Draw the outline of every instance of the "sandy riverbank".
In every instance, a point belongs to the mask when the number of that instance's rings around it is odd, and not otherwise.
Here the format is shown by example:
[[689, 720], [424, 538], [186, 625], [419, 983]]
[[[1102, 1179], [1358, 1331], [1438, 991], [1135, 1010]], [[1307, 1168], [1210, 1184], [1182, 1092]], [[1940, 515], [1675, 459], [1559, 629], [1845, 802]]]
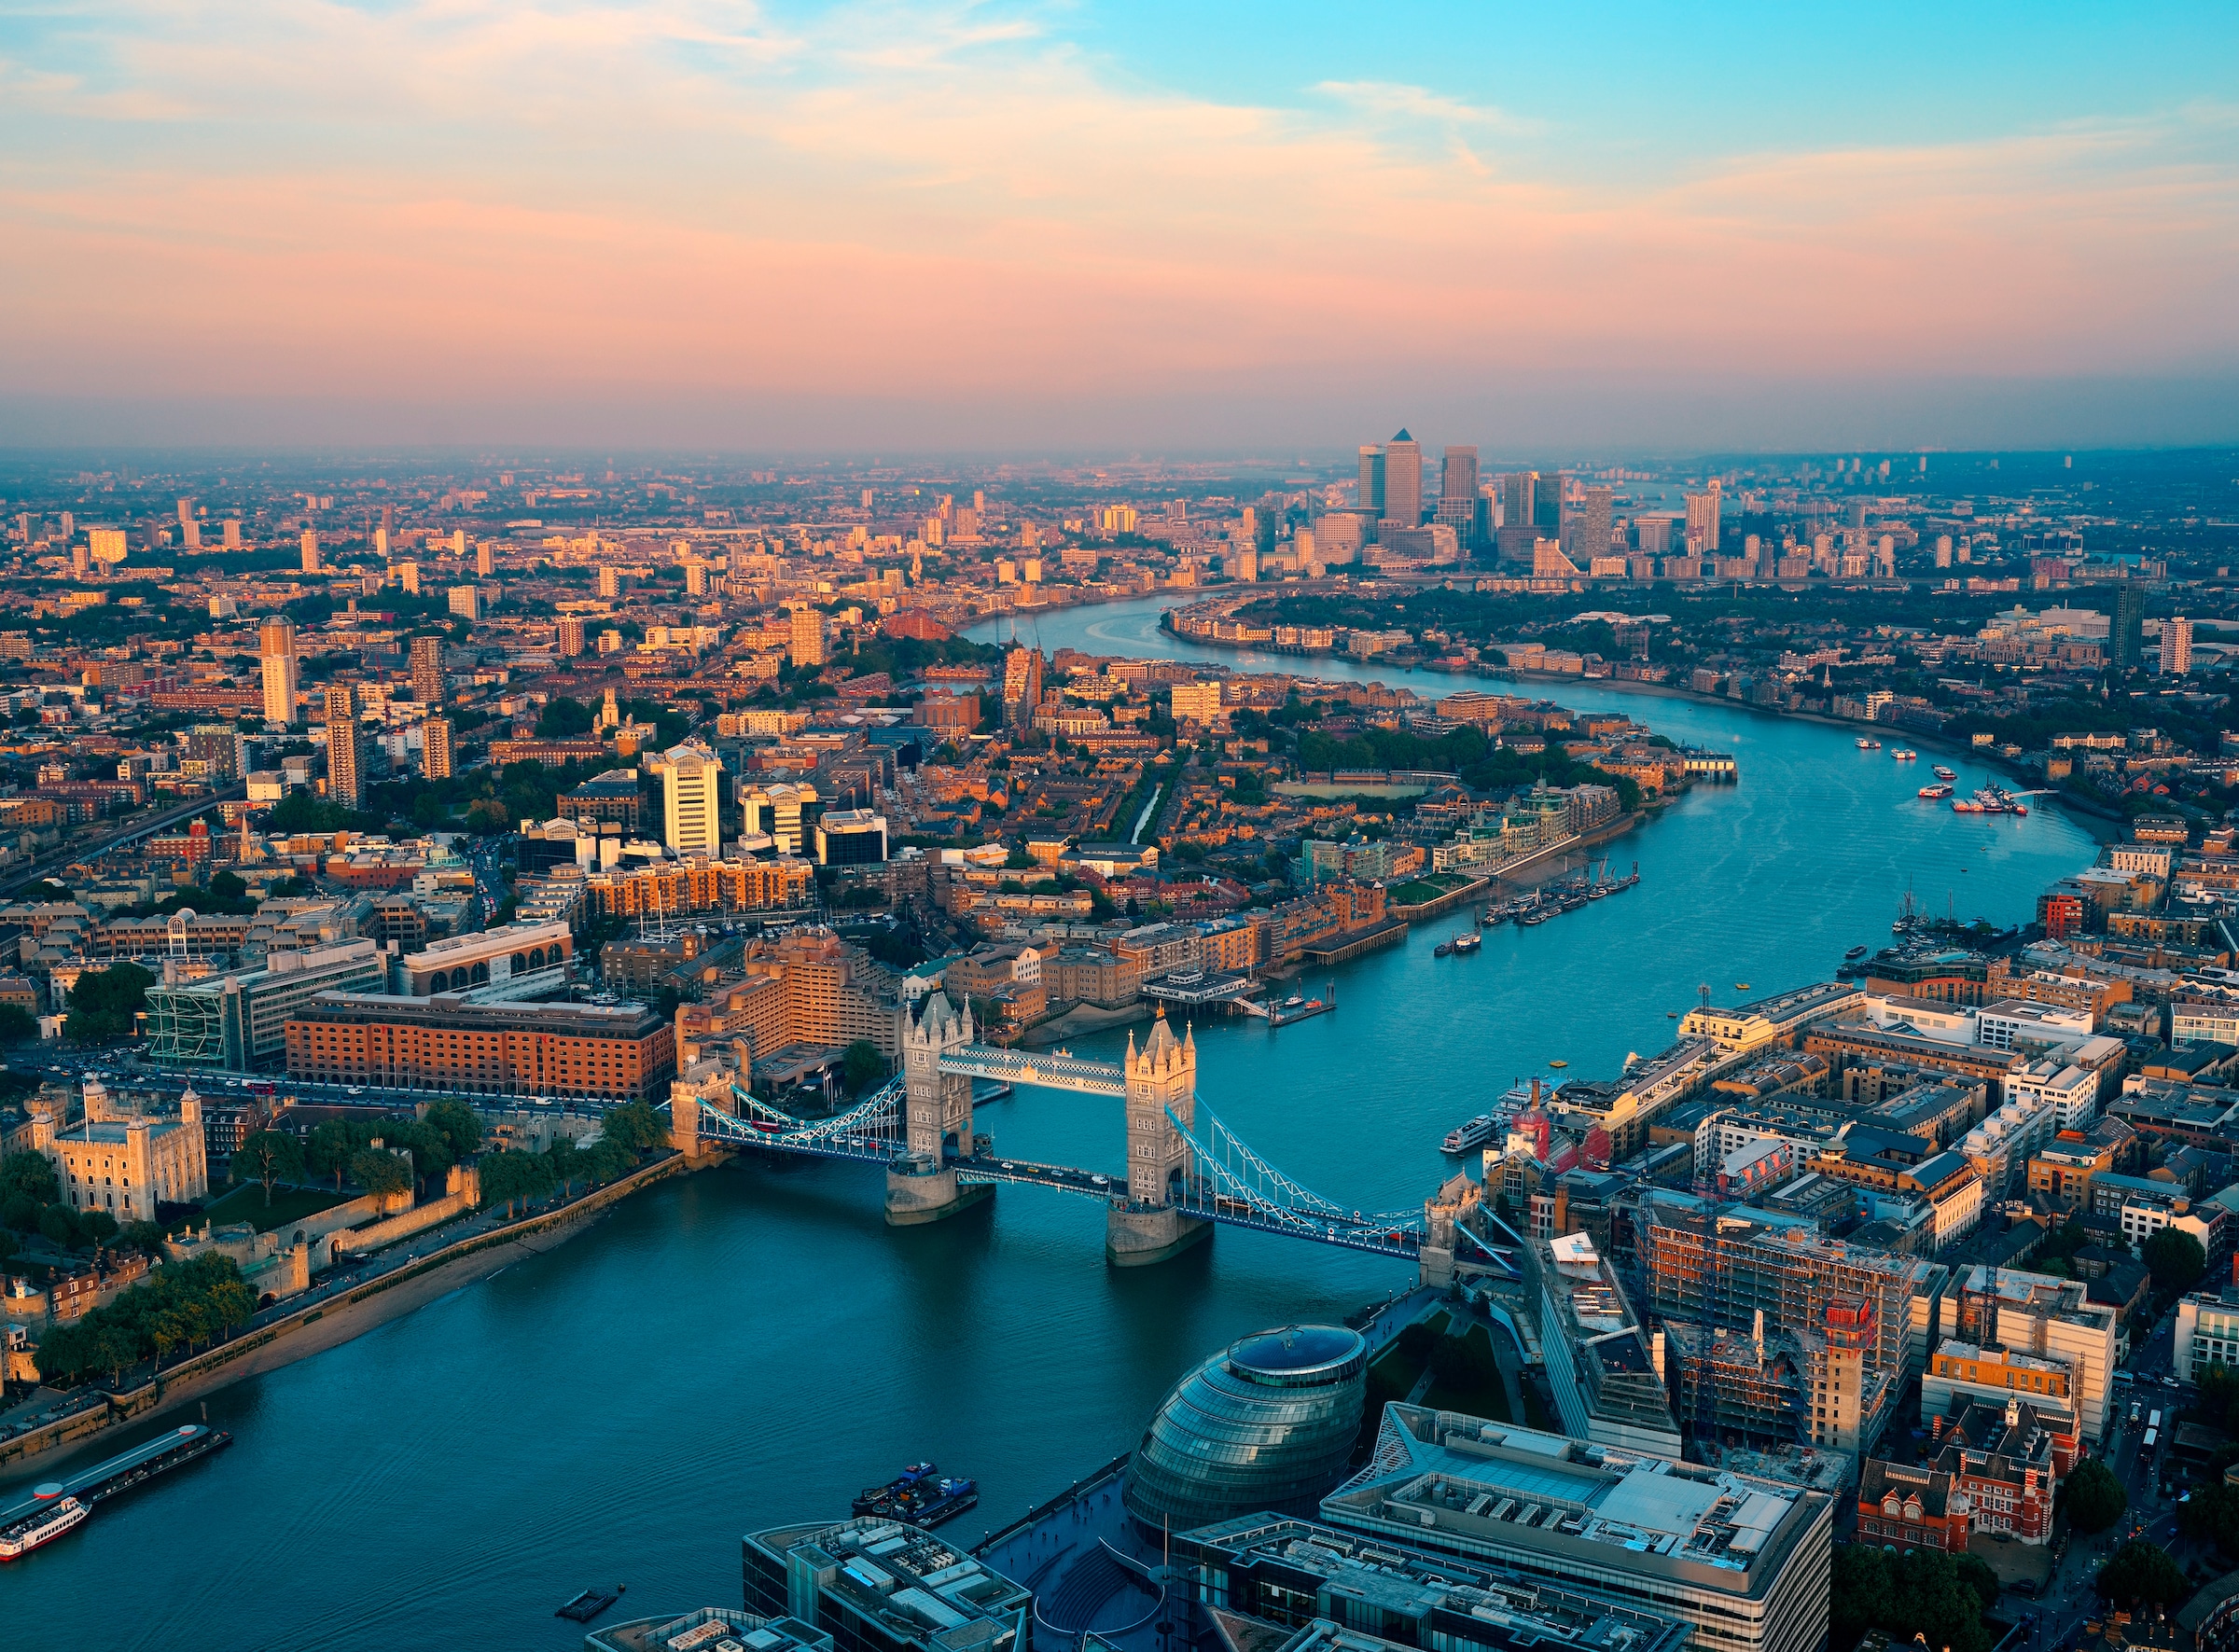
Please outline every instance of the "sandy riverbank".
[[552, 1250], [594, 1224], [616, 1201], [675, 1172], [678, 1160], [658, 1161], [600, 1199], [595, 1194], [564, 1212], [549, 1214], [514, 1235], [468, 1236], [457, 1242], [470, 1248], [448, 1261], [405, 1270], [407, 1276], [386, 1284], [378, 1280], [248, 1336], [251, 1345], [218, 1363], [160, 1377], [153, 1403], [121, 1395], [106, 1425], [46, 1449], [27, 1451], [0, 1470], [0, 1487], [20, 1480], [51, 1478], [59, 1466], [115, 1452], [119, 1431], [173, 1413], [236, 1381], [290, 1365], [353, 1340], [520, 1261]]

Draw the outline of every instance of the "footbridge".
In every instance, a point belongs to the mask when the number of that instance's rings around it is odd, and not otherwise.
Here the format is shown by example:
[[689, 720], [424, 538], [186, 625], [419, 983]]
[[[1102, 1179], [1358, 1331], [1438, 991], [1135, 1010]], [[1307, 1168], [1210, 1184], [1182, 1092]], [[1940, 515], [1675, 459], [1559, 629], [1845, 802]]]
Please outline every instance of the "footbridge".
[[[1457, 1256], [1473, 1274], [1521, 1278], [1516, 1250], [1486, 1236], [1501, 1231], [1478, 1222], [1479, 1188], [1464, 1175], [1453, 1176], [1425, 1203], [1398, 1210], [1368, 1210], [1317, 1193], [1284, 1173], [1228, 1127], [1197, 1095], [1194, 1035], [1175, 1036], [1162, 1013], [1139, 1048], [1132, 1034], [1121, 1063], [1095, 1062], [1061, 1052], [1021, 1052], [977, 1042], [968, 1014], [937, 993], [909, 1034], [901, 1075], [842, 1113], [823, 1119], [800, 1119], [752, 1096], [738, 1071], [703, 1060], [674, 1083], [670, 1104], [673, 1140], [682, 1151], [739, 1148], [883, 1164], [886, 1171], [885, 1217], [898, 1227], [939, 1221], [982, 1201], [1002, 1183], [1035, 1186], [1097, 1201], [1106, 1208], [1106, 1257], [1117, 1266], [1145, 1265], [1179, 1255], [1223, 1224], [1414, 1263], [1426, 1282], [1442, 1283], [1454, 1277]], [[1116, 1172], [1001, 1157], [973, 1124], [973, 1080], [982, 1078], [1119, 1099], [1126, 1115], [1127, 1164]]]

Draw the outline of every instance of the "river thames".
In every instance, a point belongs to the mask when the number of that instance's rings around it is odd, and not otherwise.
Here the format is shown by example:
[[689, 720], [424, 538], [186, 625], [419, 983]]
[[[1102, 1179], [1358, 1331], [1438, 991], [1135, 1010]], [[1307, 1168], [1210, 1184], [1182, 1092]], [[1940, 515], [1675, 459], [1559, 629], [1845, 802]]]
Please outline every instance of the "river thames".
[[[638, 1196], [574, 1241], [316, 1357], [213, 1395], [209, 1420], [235, 1433], [232, 1449], [113, 1506], [0, 1578], [10, 1652], [93, 1645], [168, 1651], [577, 1647], [582, 1631], [550, 1614], [586, 1583], [628, 1583], [618, 1616], [740, 1601], [740, 1534], [779, 1521], [845, 1516], [849, 1496], [922, 1456], [981, 1481], [983, 1504], [943, 1533], [967, 1545], [1122, 1451], [1174, 1379], [1220, 1343], [1254, 1327], [1341, 1315], [1412, 1281], [1401, 1265], [1231, 1229], [1169, 1266], [1117, 1272], [1104, 1264], [1102, 1212], [1086, 1201], [1015, 1187], [959, 1221], [897, 1232], [883, 1226], [876, 1169], [818, 1164], [730, 1166]], [[1199, 1028], [1200, 1096], [1278, 1166], [1330, 1198], [1380, 1209], [1422, 1198], [1450, 1168], [1438, 1139], [1509, 1086], [1561, 1059], [1572, 1076], [1611, 1076], [1629, 1052], [1661, 1049], [1702, 983], [1724, 1003], [1828, 977], [1849, 946], [1880, 942], [1908, 886], [1926, 908], [2007, 923], [2029, 918], [2038, 890], [2092, 859], [2092, 834], [2054, 810], [2018, 819], [1964, 817], [1914, 798], [1927, 767], [1856, 750], [1846, 730], [1705, 702], [1573, 684], [1526, 689], [1579, 709], [1622, 709], [1675, 739], [1733, 752], [1741, 784], [1699, 789], [1608, 849], [1619, 872], [1639, 863], [1639, 887], [1530, 930], [1496, 929], [1477, 957], [1434, 959], [1440, 923], [1335, 971], [1341, 1012], [1272, 1032], [1257, 1021]], [[1448, 676], [1190, 647], [1157, 630], [1158, 602], [1043, 616], [1040, 645], [1403, 682], [1430, 697], [1472, 684]], [[1114, 1103], [1028, 1090], [980, 1111], [1000, 1152], [1119, 1171], [1123, 1130]], [[1080, 1054], [1115, 1050], [1124, 1034], [1075, 1041]], [[1995, 777], [1960, 759], [1963, 786]]]

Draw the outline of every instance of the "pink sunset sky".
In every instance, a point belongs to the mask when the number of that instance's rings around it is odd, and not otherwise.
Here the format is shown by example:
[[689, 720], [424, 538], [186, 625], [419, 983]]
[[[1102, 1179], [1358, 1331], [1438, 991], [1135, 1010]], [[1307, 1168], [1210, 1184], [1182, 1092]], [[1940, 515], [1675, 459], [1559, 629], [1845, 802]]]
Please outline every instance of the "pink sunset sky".
[[1342, 445], [1405, 418], [1466, 417], [1492, 436], [1655, 445], [2021, 445], [2227, 440], [2239, 432], [2239, 203], [2233, 185], [2239, 108], [2113, 75], [2101, 106], [2038, 106], [2029, 77], [1983, 70], [1985, 109], [1848, 81], [1826, 94], [1867, 103], [1837, 118], [1793, 90], [1757, 107], [1749, 76], [1783, 72], [1780, 52], [1708, 69], [1696, 97], [1620, 54], [1637, 94], [1571, 97], [1542, 75], [1462, 76], [1428, 23], [1357, 62], [1343, 12], [1265, 62], [1250, 37], [1207, 36], [1183, 73], [1197, 29], [1072, 7], [786, 9], [709, 4], [126, 0], [2, 22], [0, 442], [559, 441], [944, 449]]

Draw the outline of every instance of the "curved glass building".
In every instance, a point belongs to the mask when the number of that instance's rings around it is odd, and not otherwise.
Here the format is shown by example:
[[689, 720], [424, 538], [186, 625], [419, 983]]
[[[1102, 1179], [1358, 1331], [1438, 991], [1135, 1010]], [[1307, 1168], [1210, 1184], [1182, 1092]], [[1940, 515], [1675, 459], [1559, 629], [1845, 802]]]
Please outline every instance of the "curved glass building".
[[1342, 1478], [1360, 1426], [1366, 1389], [1367, 1343], [1356, 1332], [1340, 1327], [1309, 1325], [1247, 1335], [1189, 1374], [1161, 1403], [1146, 1428], [1130, 1465], [1123, 1498], [1131, 1514], [1150, 1530], [1168, 1524], [1175, 1533], [1260, 1511], [1309, 1514]]

